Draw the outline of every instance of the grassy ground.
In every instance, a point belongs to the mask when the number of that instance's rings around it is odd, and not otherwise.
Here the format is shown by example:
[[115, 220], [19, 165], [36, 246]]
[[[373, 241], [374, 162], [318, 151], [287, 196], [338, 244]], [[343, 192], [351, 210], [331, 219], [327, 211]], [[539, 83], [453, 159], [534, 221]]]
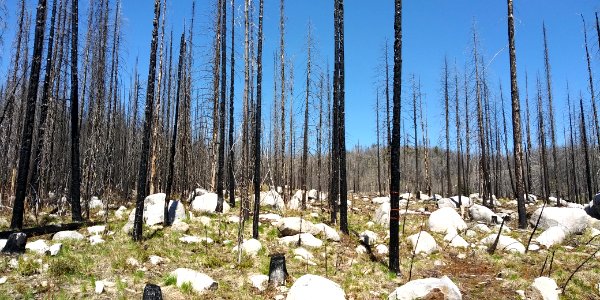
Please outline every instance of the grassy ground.
[[[288, 271], [291, 277], [287, 284], [288, 289], [296, 279], [307, 273], [322, 275], [340, 284], [350, 299], [387, 299], [389, 293], [408, 280], [412, 247], [401, 237], [401, 268], [404, 276], [396, 276], [387, 272], [387, 256], [375, 256], [374, 261], [365, 254], [360, 255], [354, 250], [359, 243], [356, 235], [343, 236], [341, 243], [325, 242], [323, 247], [309, 250], [315, 257], [316, 267], [294, 259], [293, 249], [277, 244], [278, 230], [266, 222], [260, 225], [260, 239], [264, 247], [256, 258], [243, 256], [241, 264], [237, 265], [237, 253], [231, 252], [237, 237], [238, 225], [226, 222], [228, 215], [237, 215], [237, 209], [233, 209], [227, 216], [212, 215], [210, 224], [206, 226], [195, 220], [186, 220], [190, 225], [189, 235], [210, 236], [215, 244], [184, 244], [178, 240], [183, 234], [171, 230], [144, 228], [145, 241], [139, 243], [133, 242], [129, 236], [121, 231], [126, 220], [116, 220], [112, 213], [107, 229], [115, 234], [104, 236], [105, 243], [93, 246], [86, 240], [64, 243], [60, 253], [53, 257], [28, 253], [18, 257], [19, 268], [10, 268], [10, 260], [17, 257], [0, 256], [0, 277], [7, 277], [7, 283], [0, 285], [0, 299], [140, 299], [145, 283], [155, 283], [162, 287], [165, 299], [272, 299], [279, 292], [272, 290], [261, 292], [253, 288], [247, 279], [250, 274], [268, 274], [269, 253], [282, 252], [286, 253]], [[551, 252], [555, 253], [550, 276], [561, 286], [577, 265], [596, 249], [598, 242], [584, 246], [591, 236], [589, 231], [579, 236], [571, 236], [563, 246], [522, 255], [499, 252], [490, 256], [484, 249], [472, 248], [467, 250], [452, 248], [443, 241], [443, 235], [432, 233], [442, 250], [429, 256], [416, 255], [412, 269], [412, 279], [447, 276], [453, 280], [463, 293], [463, 299], [519, 299], [516, 290], [526, 290], [540, 273], [545, 260]], [[600, 280], [599, 260], [595, 257], [574, 276], [562, 297], [566, 299], [599, 299], [600, 295], [596, 287]], [[219, 283], [218, 289], [203, 295], [195, 294], [188, 285], [177, 289], [169, 272], [182, 267], [193, 269], [207, 274]], [[378, 225], [368, 228], [366, 224], [371, 218], [377, 205], [355, 198], [349, 214], [350, 232], [359, 232], [368, 229], [378, 233], [380, 243], [388, 244], [385, 227]], [[427, 215], [407, 215], [405, 236], [418, 232], [422, 228], [427, 229]], [[305, 213], [287, 211], [284, 216], [302, 216], [314, 223], [326, 222], [329, 214], [316, 207]], [[531, 231], [516, 231], [516, 219], [508, 224], [513, 230], [508, 234], [525, 244]], [[108, 281], [104, 293], [97, 295], [94, 291], [95, 280]], [[164, 258], [164, 262], [156, 267], [148, 262], [151, 254]], [[473, 238], [463, 236], [468, 242], [477, 244], [487, 234], [479, 234]], [[411, 202], [411, 211], [426, 206], [431, 210], [435, 208], [428, 204]], [[244, 237], [251, 237], [251, 224], [246, 223]], [[135, 267], [127, 262], [132, 257], [141, 264]], [[9, 212], [3, 211], [0, 216], [8, 220]], [[318, 212], [318, 217], [310, 217], [310, 212]], [[49, 239], [49, 235], [30, 239]], [[88, 234], [83, 228], [80, 233]]]

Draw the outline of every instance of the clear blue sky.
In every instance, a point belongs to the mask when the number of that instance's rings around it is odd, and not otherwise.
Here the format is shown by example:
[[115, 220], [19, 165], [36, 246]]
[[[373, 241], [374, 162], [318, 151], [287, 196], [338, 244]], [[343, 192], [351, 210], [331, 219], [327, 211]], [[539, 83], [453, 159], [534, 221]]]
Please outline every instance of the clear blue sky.
[[[441, 70], [445, 54], [451, 63], [456, 60], [461, 70], [466, 60], [470, 61], [472, 28], [475, 22], [480, 38], [482, 51], [489, 66], [489, 76], [494, 94], [498, 89], [498, 81], [502, 82], [507, 103], [509, 103], [509, 83], [506, 21], [506, 1], [481, 1], [467, 0], [447, 1], [422, 0], [403, 2], [403, 97], [409, 97], [409, 76], [414, 73], [421, 78], [432, 146], [440, 143], [443, 130], [441, 83]], [[593, 13], [600, 10], [600, 2], [591, 0], [564, 1], [552, 0], [516, 0], [515, 5], [517, 60], [521, 94], [524, 95], [524, 75], [526, 71], [530, 74], [530, 96], [534, 93], [534, 77], [537, 72], [543, 73], [542, 20], [547, 25], [556, 113], [559, 132], [558, 137], [562, 140], [562, 120], [566, 104], [566, 79], [570, 82], [572, 97], [577, 98], [579, 90], [583, 90], [584, 100], [589, 101], [581, 13], [586, 17], [588, 35], [597, 85], [600, 91], [600, 57]], [[346, 106], [347, 142], [349, 148], [359, 141], [362, 145], [375, 143], [375, 83], [380, 76], [384, 41], [393, 39], [393, 1], [369, 1], [347, 0], [345, 4]], [[305, 39], [308, 20], [312, 20], [317, 48], [316, 63], [324, 70], [327, 61], [333, 62], [333, 0], [286, 0], [286, 54], [294, 63], [297, 125], [301, 121], [300, 116], [305, 84]], [[141, 77], [146, 78], [153, 13], [153, 0], [123, 0], [124, 36], [122, 56], [124, 60], [123, 75], [128, 78], [136, 57], [139, 56]], [[265, 103], [264, 120], [268, 122], [273, 85], [273, 53], [279, 48], [279, 1], [267, 0], [265, 4], [264, 80], [263, 85]], [[213, 0], [197, 0], [195, 55], [197, 68], [204, 68], [211, 39], [208, 28], [212, 25]], [[189, 25], [192, 0], [168, 0], [167, 22], [177, 38], [181, 34], [184, 18]], [[0, 73], [5, 74], [16, 23], [17, 0], [9, 0], [7, 4], [9, 11], [9, 22], [4, 44]], [[235, 0], [238, 7], [237, 48], [237, 71], [243, 70], [243, 24], [242, 20], [243, 0]], [[241, 103], [242, 72], [236, 72], [237, 101]], [[88, 0], [80, 0], [80, 20], [85, 23]], [[209, 84], [198, 77], [195, 84], [199, 87]], [[31, 12], [37, 0], [27, 0]], [[86, 27], [83, 23], [79, 30], [83, 37]]]

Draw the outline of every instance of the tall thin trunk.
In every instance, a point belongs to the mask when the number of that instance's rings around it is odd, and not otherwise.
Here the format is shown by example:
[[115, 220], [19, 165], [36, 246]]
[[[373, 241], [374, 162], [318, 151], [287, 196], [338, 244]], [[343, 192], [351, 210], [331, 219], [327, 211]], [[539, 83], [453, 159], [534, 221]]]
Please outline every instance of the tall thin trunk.
[[583, 97], [580, 92], [580, 129], [581, 133], [580, 133], [582, 140], [582, 145], [584, 149], [584, 157], [586, 172], [587, 200], [592, 199], [594, 194], [592, 184], [592, 172], [590, 162], [588, 142], [588, 138], [586, 130], [587, 125], [586, 124], [584, 111], [583, 104]]
[[[166, 187], [166, 199], [170, 199], [173, 187], [176, 150], [178, 130], [179, 120], [179, 111], [181, 92], [183, 77], [184, 57], [185, 59], [186, 52], [185, 31], [181, 35], [177, 77], [177, 84], [175, 98], [175, 103], [174, 122], [171, 142], [169, 154], [169, 162]], [[164, 212], [164, 219], [165, 225], [169, 225], [170, 221], [168, 218], [168, 202], [165, 200]]]
[[448, 82], [449, 76], [447, 59], [445, 56], [444, 63], [444, 97], [445, 119], [445, 130], [446, 152], [446, 169], [447, 191], [447, 197], [451, 196], [452, 192], [452, 186], [450, 168], [450, 145], [449, 112], [449, 84]]
[[70, 126], [71, 130], [71, 178], [70, 193], [72, 220], [77, 222], [82, 221], [80, 202], [80, 187], [81, 183], [80, 170], [79, 143], [79, 110], [78, 106], [79, 102], [78, 87], [79, 87], [78, 74], [78, 66], [77, 62], [78, 58], [78, 0], [72, 0], [71, 35], [71, 92], [70, 90], [71, 105], [70, 116], [71, 122]]
[[347, 215], [347, 187], [346, 164], [345, 130], [345, 74], [344, 51], [344, 0], [338, 0], [338, 5], [339, 9], [338, 16], [339, 44], [339, 70], [338, 68], [339, 76], [338, 85], [339, 91], [338, 95], [339, 99], [338, 103], [339, 107], [338, 115], [339, 129], [339, 158], [340, 194], [340, 229], [345, 235], [349, 234]]
[[537, 91], [538, 129], [538, 133], [541, 161], [541, 171], [543, 199], [547, 201], [550, 194], [550, 183], [548, 173], [548, 169], [546, 139], [546, 127], [544, 121], [544, 116], [542, 90], [541, 84], [539, 76], [538, 76], [536, 85]]
[[598, 117], [595, 97], [594, 84], [591, 66], [591, 61], [588, 47], [587, 36], [587, 31], [583, 14], [581, 16], [583, 24], [584, 36], [584, 44], [586, 53], [587, 65], [589, 90], [591, 98], [592, 107], [594, 120], [594, 128], [596, 135], [596, 143], [600, 144], [600, 130]]
[[234, 88], [235, 76], [234, 78], [235, 70], [235, 0], [231, 0], [231, 44], [230, 67], [230, 88], [229, 111], [229, 130], [228, 135], [229, 141], [228, 170], [229, 201], [231, 206], [235, 207], [235, 189], [234, 164], [235, 153], [234, 150]]
[[508, 171], [510, 182], [511, 191], [513, 196], [513, 197], [517, 198], [516, 190], [514, 182], [513, 175], [511, 168], [511, 157], [508, 148], [508, 140], [506, 115], [505, 110], [504, 100], [502, 87], [500, 85], [500, 90], [501, 106], [502, 112], [504, 144], [504, 150], [506, 157]]
[[394, 30], [395, 34], [394, 47], [393, 98], [393, 126], [391, 146], [391, 157], [390, 161], [391, 165], [390, 184], [390, 202], [391, 206], [390, 215], [390, 232], [389, 271], [398, 274], [400, 273], [399, 260], [399, 199], [400, 177], [400, 168], [399, 164], [400, 144], [401, 92], [402, 55], [402, 0], [395, 0], [395, 13]]
[[456, 128], [456, 138], [457, 160], [457, 191], [459, 196], [464, 193], [464, 188], [462, 185], [462, 177], [461, 179], [462, 171], [461, 169], [462, 165], [462, 154], [461, 131], [461, 125], [460, 121], [461, 117], [459, 113], [459, 108], [460, 104], [459, 97], [459, 91], [458, 72], [455, 65], [455, 106]]
[[375, 109], [376, 113], [376, 132], [377, 138], [376, 136], [377, 164], [377, 180], [378, 192], [378, 196], [382, 196], [381, 174], [381, 167], [380, 146], [380, 132], [379, 127], [380, 129], [379, 114], [379, 89], [377, 89], [376, 96], [376, 105]]
[[523, 162], [521, 125], [520, 116], [520, 108], [519, 95], [517, 81], [517, 71], [514, 35], [514, 27], [513, 4], [513, 0], [507, 0], [508, 12], [508, 28], [509, 46], [511, 85], [512, 113], [513, 123], [513, 138], [515, 161], [515, 170], [516, 192], [518, 196], [518, 210], [519, 228], [524, 229], [527, 225], [527, 220], [525, 206], [525, 201], [523, 193], [524, 189], [522, 176], [523, 176], [522, 168]]
[[[281, 140], [280, 151], [279, 157], [281, 160], [279, 164], [281, 173], [276, 176], [276, 180], [281, 184], [285, 186], [287, 183], [281, 181], [286, 178], [285, 173], [286, 173], [285, 162], [286, 145], [285, 141], [286, 137], [285, 122], [286, 119], [285, 114], [286, 108], [285, 104], [286, 88], [285, 63], [285, 41], [284, 43], [285, 30], [284, 0], [280, 0], [280, 22], [279, 26], [280, 30], [280, 78], [281, 82], [280, 97], [280, 103], [281, 115], [280, 124], [281, 128], [280, 135]], [[287, 199], [284, 195], [284, 200]]]
[[[142, 145], [139, 166], [137, 188], [136, 210], [135, 215], [133, 233], [133, 241], [141, 241], [143, 228], [143, 216], [144, 202], [147, 192], [148, 158], [152, 126], [153, 106], [156, 75], [156, 61], [158, 41], [158, 23], [161, 11], [160, 0], [155, 0], [154, 7], [155, 16], [153, 22], [153, 26], [150, 57], [148, 79], [147, 84], [144, 123], [144, 128], [142, 140]], [[168, 202], [166, 198], [164, 202]]]
[[44, 78], [40, 110], [40, 115], [38, 121], [38, 128], [37, 132], [38, 140], [33, 156], [34, 160], [31, 176], [31, 184], [32, 198], [30, 200], [34, 206], [40, 200], [39, 182], [39, 170], [41, 167], [41, 155], [45, 142], [46, 121], [48, 113], [48, 107], [50, 94], [51, 82], [53, 74], [51, 74], [54, 64], [54, 60], [52, 59], [54, 42], [55, 30], [56, 11], [57, 1], [53, 1], [51, 16], [48, 46], [46, 60], [46, 68]]
[[35, 112], [40, 73], [43, 48], [46, 16], [46, 0], [39, 0], [36, 15], [36, 22], [33, 53], [27, 97], [25, 116], [22, 133], [21, 143], [18, 167], [16, 197], [14, 203], [11, 224], [11, 228], [20, 229], [23, 227], [23, 220], [25, 200], [28, 183], [29, 167], [35, 117]]
[[226, 51], [226, 31], [227, 27], [226, 18], [227, 14], [226, 9], [227, 5], [225, 0], [219, 0], [220, 8], [220, 13], [221, 18], [220, 22], [221, 28], [220, 48], [221, 52], [221, 78], [220, 93], [219, 116], [219, 139], [218, 154], [219, 156], [218, 161], [217, 184], [217, 197], [218, 195], [217, 205], [215, 209], [216, 212], [223, 212], [223, 205], [224, 197], [223, 193], [224, 185], [224, 167], [225, 145], [225, 121], [226, 89], [226, 58], [227, 60]]
[[263, 39], [263, 12], [264, 0], [260, 0], [259, 9], [258, 45], [257, 48], [257, 80], [255, 122], [255, 128], [254, 137], [255, 141], [254, 146], [254, 199], [253, 222], [253, 238], [258, 239], [258, 221], [260, 198], [260, 182], [261, 144], [261, 113], [262, 91], [262, 61]]
[[[556, 198], [560, 198], [558, 176], [558, 159], [557, 150], [555, 122], [554, 114], [553, 101], [552, 89], [551, 74], [551, 70], [549, 60], [549, 56], [545, 24], [543, 24], [544, 50], [544, 62], [545, 67], [546, 83], [548, 104], [548, 108], [550, 127], [550, 134], [552, 151], [553, 167], [553, 185]], [[560, 201], [557, 201], [557, 206], [561, 206]]]
[[311, 53], [312, 41], [311, 32], [312, 30], [310, 22], [308, 26], [307, 49], [307, 57], [306, 94], [304, 115], [303, 146], [302, 163], [301, 186], [303, 192], [302, 201], [302, 209], [305, 210], [306, 208], [307, 196], [307, 188], [306, 184], [308, 173], [308, 132], [309, 110], [310, 85], [311, 65]]

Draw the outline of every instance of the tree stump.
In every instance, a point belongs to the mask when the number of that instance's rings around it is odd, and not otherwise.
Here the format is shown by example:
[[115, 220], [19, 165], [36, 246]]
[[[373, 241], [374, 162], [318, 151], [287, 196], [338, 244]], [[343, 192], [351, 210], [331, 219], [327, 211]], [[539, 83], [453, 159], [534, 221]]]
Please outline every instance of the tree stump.
[[147, 284], [144, 289], [143, 296], [142, 300], [163, 300], [162, 295], [161, 288], [158, 286], [154, 284]]
[[269, 285], [277, 287], [285, 284], [288, 274], [286, 266], [285, 255], [282, 253], [277, 253], [270, 256], [269, 277]]
[[27, 236], [26, 234], [21, 232], [16, 232], [18, 233], [12, 233], [9, 237], [6, 244], [2, 250], [2, 253], [17, 254], [24, 253], [27, 240]]

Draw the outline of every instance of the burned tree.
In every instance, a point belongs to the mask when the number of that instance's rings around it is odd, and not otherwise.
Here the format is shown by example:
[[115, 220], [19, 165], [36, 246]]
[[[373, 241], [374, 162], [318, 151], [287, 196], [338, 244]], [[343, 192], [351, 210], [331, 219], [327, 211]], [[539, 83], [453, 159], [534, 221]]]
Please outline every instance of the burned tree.
[[390, 164], [391, 173], [390, 176], [390, 203], [391, 207], [390, 214], [390, 232], [389, 271], [398, 274], [400, 273], [399, 260], [399, 199], [400, 177], [399, 155], [400, 151], [400, 126], [401, 98], [402, 44], [402, 0], [395, 0], [395, 11], [394, 30], [395, 34], [394, 47], [393, 95], [393, 117]]
[[522, 172], [523, 159], [522, 146], [522, 139], [520, 113], [520, 108], [519, 95], [517, 81], [517, 71], [514, 35], [514, 27], [513, 4], [513, 0], [507, 0], [508, 10], [508, 27], [509, 49], [510, 62], [512, 110], [513, 128], [513, 138], [515, 161], [515, 178], [518, 207], [519, 228], [523, 229], [527, 227], [527, 222], [525, 206]]
[[[148, 158], [150, 143], [150, 139], [152, 128], [152, 122], [155, 80], [156, 76], [156, 63], [158, 40], [158, 23], [161, 11], [160, 0], [155, 0], [154, 7], [154, 15], [152, 37], [149, 67], [149, 71], [147, 85], [143, 135], [142, 142], [141, 155], [139, 165], [137, 189], [136, 209], [133, 232], [133, 241], [141, 241], [142, 238], [144, 201], [146, 197], [147, 192]], [[169, 201], [165, 198], [165, 202]]]
[[18, 169], [16, 197], [14, 203], [11, 224], [11, 228], [20, 229], [23, 227], [23, 220], [25, 200], [27, 191], [30, 159], [34, 125], [37, 95], [38, 90], [44, 39], [47, 0], [39, 0], [37, 8], [33, 54], [27, 96], [25, 115], [22, 132]]

